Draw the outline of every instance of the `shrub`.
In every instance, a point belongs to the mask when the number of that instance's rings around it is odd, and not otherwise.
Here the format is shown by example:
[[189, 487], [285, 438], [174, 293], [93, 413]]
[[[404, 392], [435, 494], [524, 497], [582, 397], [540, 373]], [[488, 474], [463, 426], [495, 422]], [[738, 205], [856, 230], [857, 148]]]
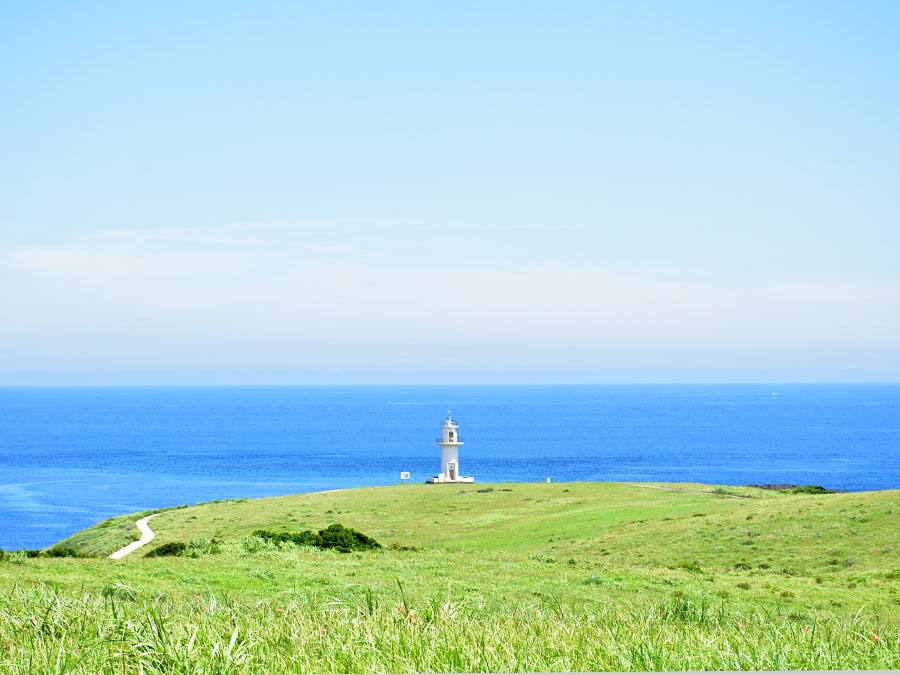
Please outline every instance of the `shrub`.
[[479, 493], [489, 493], [494, 491], [494, 488], [488, 487], [486, 488], [481, 488], [476, 491]]
[[355, 550], [369, 550], [381, 547], [377, 541], [357, 531], [339, 524], [333, 524], [327, 528], [319, 531], [318, 535], [320, 539], [319, 547], [327, 549], [334, 548], [342, 552], [349, 552]]
[[170, 542], [155, 548], [146, 554], [146, 557], [156, 557], [179, 556], [185, 555], [187, 551], [187, 545], [183, 542]]
[[288, 543], [303, 546], [311, 546], [324, 549], [335, 549], [341, 552], [350, 552], [356, 550], [368, 550], [381, 548], [380, 544], [375, 540], [351, 528], [335, 523], [317, 533], [308, 530], [299, 533], [283, 532], [275, 532], [268, 530], [255, 530], [253, 535], [269, 542], [276, 543]]
[[79, 558], [86, 558], [91, 556], [81, 553], [69, 546], [64, 548], [52, 548], [44, 550], [24, 549], [12, 552], [5, 552], [0, 549], [0, 561], [6, 557], [10, 559], [14, 557], [29, 558], [44, 558], [48, 557], [55, 558], [62, 558], [66, 557]]
[[54, 547], [49, 549], [44, 552], [44, 556], [55, 558], [81, 558], [90, 557], [81, 553], [70, 547], [62, 547], [58, 548]]
[[319, 542], [318, 535], [309, 530], [297, 533], [287, 532], [277, 532], [269, 530], [261, 529], [253, 532], [253, 536], [257, 537], [271, 543], [280, 544], [288, 543], [300, 546], [317, 546]]
[[803, 486], [799, 486], [785, 490], [790, 494], [831, 494], [831, 491], [819, 485], [805, 485]]

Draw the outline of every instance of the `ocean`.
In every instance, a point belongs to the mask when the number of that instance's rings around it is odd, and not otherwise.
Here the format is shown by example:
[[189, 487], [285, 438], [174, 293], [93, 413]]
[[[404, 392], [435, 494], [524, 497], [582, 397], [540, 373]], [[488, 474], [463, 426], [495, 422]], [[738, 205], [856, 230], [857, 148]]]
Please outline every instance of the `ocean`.
[[399, 483], [400, 471], [409, 471], [417, 484], [437, 472], [440, 454], [434, 441], [448, 409], [461, 426], [460, 472], [482, 482], [531, 481], [681, 481], [743, 485], [751, 483], [817, 484], [851, 491], [900, 488], [900, 384], [745, 384], [735, 385], [427, 386], [39, 387], [0, 387], [0, 549], [43, 548], [106, 517], [150, 508], [228, 498], [250, 497]]

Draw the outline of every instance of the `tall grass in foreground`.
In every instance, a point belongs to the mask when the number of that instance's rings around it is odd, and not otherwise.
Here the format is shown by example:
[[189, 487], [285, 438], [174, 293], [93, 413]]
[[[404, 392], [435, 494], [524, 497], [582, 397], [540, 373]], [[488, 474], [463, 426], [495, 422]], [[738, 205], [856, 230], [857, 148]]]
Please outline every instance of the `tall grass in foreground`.
[[304, 672], [337, 673], [436, 671], [511, 671], [884, 669], [900, 668], [900, 634], [897, 627], [859, 616], [850, 618], [827, 613], [799, 616], [760, 609], [742, 614], [681, 599], [670, 599], [657, 606], [577, 607], [513, 604], [485, 608], [446, 598], [407, 598], [401, 586], [392, 600], [363, 587], [355, 603], [292, 590], [277, 593], [269, 600], [244, 603], [237, 599], [206, 594], [176, 600], [165, 595], [143, 596], [124, 586], [109, 586], [101, 593], [68, 593], [39, 585], [8, 588], [0, 597], [0, 673], [216, 673]]

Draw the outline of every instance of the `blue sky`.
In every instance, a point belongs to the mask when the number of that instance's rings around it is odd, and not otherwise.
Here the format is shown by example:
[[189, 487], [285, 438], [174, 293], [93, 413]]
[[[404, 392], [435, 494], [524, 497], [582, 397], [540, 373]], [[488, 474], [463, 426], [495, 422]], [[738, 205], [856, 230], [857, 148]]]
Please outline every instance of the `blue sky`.
[[67, 3], [4, 3], [0, 15], [0, 383], [220, 383], [812, 381], [900, 380], [900, 119], [900, 5], [892, 2], [605, 2]]

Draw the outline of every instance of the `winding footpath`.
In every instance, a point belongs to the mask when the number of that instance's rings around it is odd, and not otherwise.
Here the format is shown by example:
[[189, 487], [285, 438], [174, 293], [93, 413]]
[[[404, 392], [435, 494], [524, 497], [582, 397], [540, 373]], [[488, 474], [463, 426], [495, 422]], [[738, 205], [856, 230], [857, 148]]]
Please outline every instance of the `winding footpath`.
[[156, 534], [151, 530], [147, 524], [149, 520], [161, 514], [156, 513], [141, 519], [136, 522], [138, 528], [142, 535], [140, 539], [131, 543], [110, 555], [109, 559], [120, 559], [153, 540]]

